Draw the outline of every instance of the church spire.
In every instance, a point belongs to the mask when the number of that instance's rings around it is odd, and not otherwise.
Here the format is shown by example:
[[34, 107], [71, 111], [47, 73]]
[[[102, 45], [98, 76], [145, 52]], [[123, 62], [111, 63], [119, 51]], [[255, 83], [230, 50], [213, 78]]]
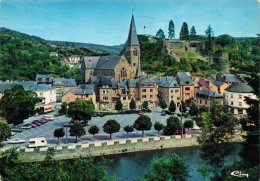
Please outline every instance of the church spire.
[[134, 17], [132, 14], [132, 18], [131, 20], [129, 32], [128, 37], [127, 44], [130, 45], [138, 45], [139, 47], [139, 43], [137, 35], [136, 30], [134, 19]]

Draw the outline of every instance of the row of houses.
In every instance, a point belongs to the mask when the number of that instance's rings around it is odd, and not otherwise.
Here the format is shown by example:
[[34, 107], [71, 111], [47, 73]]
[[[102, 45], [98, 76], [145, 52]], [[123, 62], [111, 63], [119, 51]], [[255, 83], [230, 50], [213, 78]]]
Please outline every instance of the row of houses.
[[133, 98], [135, 100], [137, 109], [141, 109], [144, 102], [147, 101], [150, 108], [158, 106], [161, 100], [165, 100], [169, 106], [169, 103], [173, 100], [179, 108], [182, 100], [189, 105], [194, 102], [200, 107], [205, 106], [210, 107], [215, 99], [229, 106], [232, 113], [238, 115], [246, 114], [246, 110], [248, 106], [244, 100], [245, 97], [256, 98], [251, 87], [247, 83], [246, 79], [247, 75], [241, 74], [233, 74], [217, 75], [213, 74], [205, 78], [197, 77], [192, 77], [189, 72], [178, 72], [176, 76], [165, 76], [143, 75], [140, 76], [136, 79], [132, 79], [120, 81], [115, 80], [113, 77], [103, 76], [90, 76], [89, 84], [84, 84], [77, 86], [74, 79], [54, 78], [50, 75], [40, 74], [36, 76], [36, 81], [28, 81], [4, 82], [0, 83], [0, 98], [3, 96], [4, 90], [12, 88], [16, 84], [21, 84], [27, 90], [31, 90], [36, 92], [41, 101], [40, 104], [48, 104], [54, 102], [72, 102], [77, 99], [86, 100], [91, 100], [94, 104], [96, 110], [105, 111], [111, 111], [115, 109], [116, 102], [120, 100], [123, 106], [123, 109], [130, 109], [130, 103]]

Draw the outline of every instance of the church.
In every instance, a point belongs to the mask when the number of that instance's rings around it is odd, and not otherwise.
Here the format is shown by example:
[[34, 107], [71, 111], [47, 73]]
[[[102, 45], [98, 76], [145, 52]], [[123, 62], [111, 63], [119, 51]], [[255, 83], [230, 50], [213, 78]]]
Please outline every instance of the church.
[[134, 18], [132, 15], [130, 26], [128, 37], [125, 50], [124, 55], [120, 56], [84, 56], [81, 63], [82, 83], [87, 83], [90, 79], [91, 76], [108, 76], [113, 78], [114, 80], [121, 81], [137, 78], [139, 75], [141, 70], [140, 59], [140, 46], [135, 25]]

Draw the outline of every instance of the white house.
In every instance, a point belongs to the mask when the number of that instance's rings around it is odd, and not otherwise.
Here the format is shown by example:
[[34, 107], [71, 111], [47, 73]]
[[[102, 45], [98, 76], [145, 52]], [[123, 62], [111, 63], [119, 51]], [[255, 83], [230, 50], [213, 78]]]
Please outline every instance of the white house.
[[229, 87], [225, 89], [224, 95], [224, 99], [225, 103], [230, 109], [231, 113], [235, 114], [236, 115], [245, 115], [247, 114], [246, 109], [250, 107], [249, 106], [245, 101], [245, 97], [249, 97], [253, 99], [256, 99], [256, 95], [253, 94], [253, 88], [248, 85], [245, 83], [239, 83], [231, 85]]
[[41, 101], [40, 104], [49, 104], [55, 102], [56, 102], [56, 90], [49, 85], [41, 84], [34, 84], [31, 88], [31, 90], [35, 92], [37, 94]]
[[69, 62], [70, 63], [77, 64], [79, 61], [81, 57], [80, 55], [72, 55], [68, 58]]

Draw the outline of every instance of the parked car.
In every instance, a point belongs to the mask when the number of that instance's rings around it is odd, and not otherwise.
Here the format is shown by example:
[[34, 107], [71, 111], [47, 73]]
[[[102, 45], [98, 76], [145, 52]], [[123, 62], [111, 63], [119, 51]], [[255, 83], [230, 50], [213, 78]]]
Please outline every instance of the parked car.
[[23, 129], [31, 129], [33, 127], [29, 124], [25, 124], [20, 128]]
[[36, 125], [32, 123], [27, 123], [33, 128], [37, 127], [36, 126]]
[[49, 121], [44, 119], [40, 119], [37, 121], [43, 124], [47, 123]]
[[60, 115], [58, 114], [54, 114], [54, 117], [58, 117]]
[[173, 115], [175, 113], [170, 112], [172, 111], [165, 110], [165, 113], [169, 115]]
[[31, 124], [35, 124], [37, 126], [41, 126], [43, 124], [41, 123], [37, 120], [35, 120], [31, 122], [33, 123]]
[[100, 116], [99, 115], [96, 111], [93, 116], [94, 117]]
[[139, 111], [139, 115], [143, 115], [145, 113], [143, 111]]
[[13, 132], [22, 132], [23, 130], [19, 128], [14, 128], [10, 130]]
[[6, 143], [13, 144], [18, 144], [23, 143], [26, 141], [18, 138], [15, 138], [10, 140]]
[[30, 148], [34, 148], [47, 146], [47, 142], [45, 138], [43, 137], [39, 137], [41, 138], [33, 138], [29, 139], [28, 143], [28, 147]]
[[189, 113], [185, 112], [184, 114], [183, 112], [183, 116], [186, 118], [189, 117]]
[[74, 123], [64, 123], [63, 127], [71, 127], [73, 124]]
[[51, 121], [54, 120], [54, 116], [50, 115], [45, 115], [44, 118], [46, 118], [46, 119]]
[[166, 116], [166, 112], [164, 111], [162, 111], [161, 114], [162, 116]]
[[100, 117], [104, 117], [105, 115], [105, 114], [101, 112], [99, 115]]

